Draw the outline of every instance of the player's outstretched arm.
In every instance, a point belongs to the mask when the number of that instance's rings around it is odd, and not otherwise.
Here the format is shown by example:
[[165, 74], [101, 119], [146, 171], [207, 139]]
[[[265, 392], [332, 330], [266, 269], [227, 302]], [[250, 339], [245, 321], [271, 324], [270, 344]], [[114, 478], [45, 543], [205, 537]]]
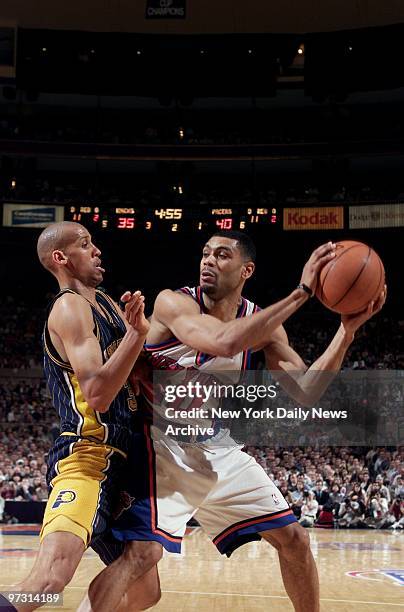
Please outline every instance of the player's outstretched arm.
[[91, 308], [85, 299], [78, 295], [66, 294], [57, 301], [51, 313], [49, 320], [49, 328], [52, 333], [56, 334], [63, 346], [70, 364], [77, 378], [85, 399], [90, 407], [99, 412], [106, 412], [111, 403], [125, 383], [142, 348], [149, 326], [148, 322], [144, 317], [144, 299], [138, 291], [132, 298], [127, 306], [125, 316], [128, 322], [127, 331], [119, 346], [112, 356], [104, 364], [99, 343], [94, 333], [94, 323]]
[[[248, 317], [225, 322], [206, 314], [200, 314], [198, 305], [187, 296], [168, 290], [161, 292], [156, 300], [152, 320], [154, 324], [160, 324], [171, 330], [172, 334], [183, 343], [199, 351], [212, 355], [230, 357], [242, 351], [260, 344], [266, 344], [271, 334], [279, 325], [299, 308], [309, 298], [305, 292], [297, 289], [290, 294], [287, 298], [263, 310]], [[265, 341], [263, 331], [265, 327]]]
[[[183, 343], [199, 351], [218, 356], [231, 357], [238, 353], [250, 348], [263, 348], [269, 341], [273, 332], [300, 307], [306, 302], [309, 296], [304, 289], [296, 289], [288, 296], [282, 300], [250, 316], [225, 322], [221, 321], [216, 318], [199, 312], [199, 306], [188, 297], [182, 294], [168, 290], [162, 291], [156, 299], [153, 316], [153, 323], [167, 327]], [[327, 243], [314, 251], [303, 269], [301, 282], [314, 293], [316, 287], [318, 272], [334, 255], [335, 245], [331, 243]]]
[[365, 322], [381, 310], [385, 302], [387, 290], [385, 286], [383, 291], [377, 300], [369, 304], [367, 309], [355, 315], [343, 316], [340, 327], [329, 345], [321, 356], [309, 367], [289, 344], [288, 338], [285, 330], [282, 326], [272, 335], [272, 339], [264, 349], [267, 368], [272, 371], [279, 372], [278, 379], [285, 391], [298, 402], [305, 406], [312, 406], [319, 400], [340, 369], [348, 349], [354, 339], [355, 332]]

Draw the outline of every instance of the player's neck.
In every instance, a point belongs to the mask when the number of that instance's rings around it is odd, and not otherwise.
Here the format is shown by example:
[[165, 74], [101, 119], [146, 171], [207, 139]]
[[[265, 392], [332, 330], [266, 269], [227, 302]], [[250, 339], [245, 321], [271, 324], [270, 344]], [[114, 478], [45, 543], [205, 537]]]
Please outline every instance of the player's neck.
[[86, 286], [82, 282], [77, 279], [71, 278], [67, 279], [59, 280], [60, 289], [70, 289], [74, 291], [82, 296], [90, 302], [94, 304], [96, 303], [95, 292], [95, 288]]
[[209, 314], [225, 322], [235, 319], [237, 315], [238, 309], [242, 301], [241, 292], [235, 292], [217, 300], [205, 294], [203, 296], [204, 305]]

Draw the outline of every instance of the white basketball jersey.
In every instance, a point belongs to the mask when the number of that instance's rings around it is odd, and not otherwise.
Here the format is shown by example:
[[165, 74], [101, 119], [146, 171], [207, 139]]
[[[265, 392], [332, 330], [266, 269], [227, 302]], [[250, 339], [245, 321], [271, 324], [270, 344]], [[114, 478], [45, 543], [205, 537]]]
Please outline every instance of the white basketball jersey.
[[[239, 353], [232, 357], [224, 357], [208, 355], [200, 352], [182, 343], [176, 337], [172, 337], [161, 343], [153, 345], [146, 344], [145, 349], [150, 356], [150, 361], [153, 369], [170, 370], [175, 370], [192, 368], [202, 371], [212, 371], [231, 370], [242, 371], [248, 368], [249, 363], [250, 351], [248, 350]], [[179, 291], [192, 297], [199, 305], [201, 314], [207, 314], [203, 299], [200, 286], [195, 288], [185, 287], [179, 290]], [[237, 313], [236, 318], [240, 318], [250, 315], [260, 309], [253, 303], [243, 297]]]
[[[161, 371], [171, 374], [170, 383], [178, 385], [191, 381], [207, 385], [217, 382], [224, 384], [236, 384], [242, 371], [248, 369], [251, 350], [245, 350], [231, 357], [208, 355], [186, 345], [174, 336], [158, 344], [146, 344], [145, 349], [149, 356], [149, 360], [154, 372]], [[156, 396], [152, 381], [148, 384], [143, 384], [143, 395], [149, 409], [153, 410], [154, 416], [164, 414], [164, 402], [160, 402]], [[198, 303], [202, 316], [207, 313], [203, 300], [201, 288], [184, 287], [178, 291], [190, 296]], [[242, 298], [236, 317], [239, 318], [252, 315], [260, 309], [249, 300]], [[196, 407], [203, 407], [203, 403], [194, 398], [191, 402], [188, 396], [181, 401], [176, 402], [175, 408], [182, 410], [189, 410]], [[210, 401], [209, 406], [217, 405], [220, 399], [216, 401]], [[156, 375], [153, 382], [157, 380]]]

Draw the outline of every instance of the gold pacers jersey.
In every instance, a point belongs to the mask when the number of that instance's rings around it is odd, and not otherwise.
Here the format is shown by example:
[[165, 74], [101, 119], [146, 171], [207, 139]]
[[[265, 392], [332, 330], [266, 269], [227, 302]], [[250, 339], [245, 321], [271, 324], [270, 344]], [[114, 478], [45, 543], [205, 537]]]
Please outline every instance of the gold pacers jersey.
[[[62, 360], [52, 343], [46, 321], [43, 334], [44, 362], [44, 369], [49, 389], [52, 396], [54, 406], [60, 416], [60, 432], [69, 433], [117, 448], [126, 453], [129, 449], [131, 418], [131, 414], [136, 408], [136, 399], [129, 384], [125, 384], [111, 404], [108, 411], [104, 413], [100, 413], [90, 408], [85, 400], [76, 376], [70, 364]], [[111, 356], [118, 346], [126, 332], [125, 325], [118, 313], [114, 304], [108, 295], [96, 289], [96, 300], [103, 314], [91, 305], [94, 323], [94, 332], [100, 344], [104, 362]], [[48, 308], [48, 316], [56, 300], [66, 293], [76, 293], [69, 288], [60, 292], [52, 301]]]

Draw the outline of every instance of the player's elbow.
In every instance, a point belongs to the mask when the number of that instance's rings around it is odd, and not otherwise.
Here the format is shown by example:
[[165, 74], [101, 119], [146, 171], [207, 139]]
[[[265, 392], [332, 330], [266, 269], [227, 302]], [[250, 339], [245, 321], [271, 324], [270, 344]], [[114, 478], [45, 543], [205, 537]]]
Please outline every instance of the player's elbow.
[[108, 397], [108, 389], [107, 389], [104, 381], [97, 374], [85, 377], [81, 376], [78, 378], [79, 386], [75, 393], [76, 399], [76, 403], [81, 404], [86, 404], [90, 410], [94, 410], [96, 412], [107, 412], [114, 397]]
[[100, 413], [104, 413], [108, 411], [110, 403], [107, 398], [105, 394], [101, 390], [97, 389], [97, 386], [91, 378], [89, 381], [85, 381], [81, 383], [80, 387], [81, 387], [83, 397], [82, 398], [87, 405], [89, 409]]
[[96, 412], [103, 413], [107, 412], [109, 408], [109, 403], [106, 402], [105, 397], [94, 395], [96, 396], [89, 396], [86, 400], [88, 407], [92, 410]]

